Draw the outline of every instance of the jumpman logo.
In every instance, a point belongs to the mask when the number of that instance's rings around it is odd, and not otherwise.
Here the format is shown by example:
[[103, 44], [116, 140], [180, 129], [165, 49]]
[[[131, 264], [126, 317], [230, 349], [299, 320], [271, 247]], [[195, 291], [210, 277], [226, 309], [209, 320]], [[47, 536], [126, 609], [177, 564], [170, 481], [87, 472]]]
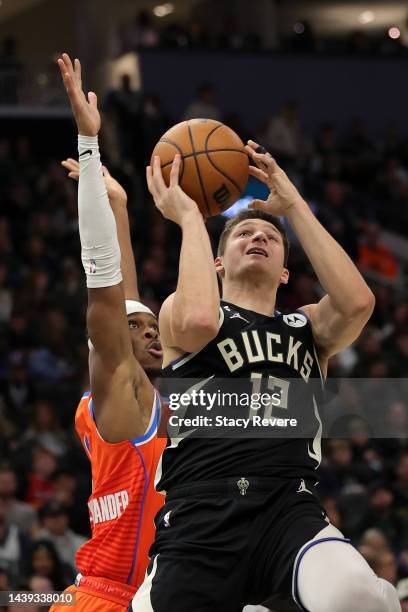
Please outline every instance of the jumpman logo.
[[306, 488], [306, 485], [304, 479], [301, 479], [299, 487], [296, 493], [307, 492], [313, 495], [312, 491]]
[[230, 319], [237, 318], [238, 318], [248, 323], [249, 323], [249, 321], [243, 317], [241, 315], [239, 312], [236, 312], [230, 316]]

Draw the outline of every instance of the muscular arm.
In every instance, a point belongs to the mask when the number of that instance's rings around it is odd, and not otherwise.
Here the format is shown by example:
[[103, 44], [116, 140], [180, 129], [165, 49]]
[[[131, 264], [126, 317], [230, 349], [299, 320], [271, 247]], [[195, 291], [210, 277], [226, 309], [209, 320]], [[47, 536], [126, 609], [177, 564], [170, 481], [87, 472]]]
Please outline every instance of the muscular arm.
[[299, 199], [288, 211], [287, 217], [312, 265], [315, 272], [322, 286], [327, 293], [317, 304], [308, 305], [303, 308], [312, 321], [313, 332], [320, 355], [323, 360], [328, 358], [349, 345], [358, 337], [371, 315], [374, 307], [374, 296], [354, 264], [342, 248], [323, 227], [303, 200]]
[[145, 374], [133, 356], [125, 309], [125, 299], [121, 270], [121, 257], [114, 215], [110, 206], [102, 173], [97, 137], [100, 126], [100, 118], [95, 94], [90, 93], [87, 100], [82, 90], [80, 62], [76, 59], [74, 67], [68, 55], [63, 54], [59, 64], [78, 128], [78, 141], [80, 168], [78, 199], [78, 211], [81, 246], [81, 256], [87, 278], [88, 294], [87, 325], [90, 338], [94, 348], [90, 353], [90, 375], [94, 409], [99, 432], [107, 442], [116, 442], [143, 434], [149, 421], [154, 392]]
[[165, 336], [164, 341], [169, 347], [176, 347], [188, 352], [193, 352], [202, 348], [216, 335], [218, 328], [218, 316], [220, 300], [215, 269], [209, 237], [202, 217], [198, 210], [192, 210], [191, 214], [186, 217], [182, 230], [183, 234], [179, 262], [179, 270], [177, 287], [175, 293], [164, 302], [160, 314], [160, 326]]
[[258, 153], [258, 144], [253, 141], [248, 141], [247, 150], [258, 167], [250, 167], [251, 174], [268, 185], [270, 192], [267, 202], [255, 201], [253, 207], [260, 207], [275, 215], [285, 215], [288, 219], [313, 267], [322, 286], [327, 293], [319, 303], [305, 306], [304, 310], [311, 320], [315, 339], [323, 367], [328, 358], [349, 345], [358, 337], [372, 313], [375, 302], [374, 296], [354, 264], [342, 248], [323, 227], [315, 217], [309, 207], [285, 173], [268, 153]]
[[[179, 224], [182, 232], [182, 243], [179, 262], [179, 273], [176, 291], [163, 303], [159, 320], [162, 342], [166, 352], [169, 348], [190, 352], [198, 351], [217, 335], [220, 298], [210, 241], [203, 218], [195, 202], [182, 191], [178, 184], [178, 178], [180, 159], [176, 156], [173, 165], [169, 189], [165, 185], [161, 172], [159, 158], [155, 160], [153, 169], [148, 168], [147, 177], [149, 188], [155, 200], [156, 205], [164, 216]], [[165, 361], [169, 360], [166, 354]]]
[[[144, 373], [134, 360], [129, 333], [125, 309], [125, 296], [120, 272], [116, 269], [120, 265], [121, 261], [114, 216], [110, 207], [98, 157], [98, 150], [94, 149], [91, 156], [85, 156], [80, 162], [80, 172], [78, 198], [79, 225], [84, 265], [87, 270], [88, 299], [87, 320], [88, 332], [94, 348], [90, 355], [90, 375], [94, 409], [99, 432], [107, 442], [116, 442], [140, 435], [146, 430], [148, 414], [144, 415], [137, 401], [137, 397], [144, 378]], [[112, 253], [117, 250], [116, 258], [112, 264]], [[95, 274], [89, 273], [92, 265], [95, 269]], [[90, 143], [85, 146], [93, 148]]]
[[[133, 354], [128, 352], [129, 347], [128, 343], [129, 333], [127, 318], [121, 321], [117, 331], [110, 333], [107, 319], [114, 324], [119, 322], [117, 314], [120, 309], [119, 300], [123, 306], [124, 299], [139, 300], [135, 261], [131, 242], [126, 193], [105, 168], [103, 168], [105, 181], [108, 191], [109, 201], [115, 220], [121, 256], [120, 263], [123, 282], [117, 286], [120, 294], [117, 294], [114, 287], [104, 289], [89, 290], [88, 327], [91, 338], [100, 329], [108, 341], [107, 352], [101, 347], [100, 351], [91, 351], [90, 362], [91, 387], [95, 398], [94, 402], [98, 431], [107, 442], [119, 442], [130, 437], [137, 437], [145, 432], [150, 418], [149, 411], [139, 410], [141, 404], [151, 408], [153, 399], [153, 390], [149, 381], [140, 366], [135, 362]], [[125, 345], [120, 349], [118, 365], [112, 371], [112, 376], [107, 369], [107, 359], [116, 343], [114, 335], [122, 342], [121, 330], [126, 333]], [[98, 404], [98, 395], [102, 397], [101, 408]], [[95, 312], [90, 311], [91, 303]], [[102, 304], [96, 305], [99, 299]], [[93, 333], [89, 330], [93, 325]], [[98, 323], [97, 317], [102, 317]]]

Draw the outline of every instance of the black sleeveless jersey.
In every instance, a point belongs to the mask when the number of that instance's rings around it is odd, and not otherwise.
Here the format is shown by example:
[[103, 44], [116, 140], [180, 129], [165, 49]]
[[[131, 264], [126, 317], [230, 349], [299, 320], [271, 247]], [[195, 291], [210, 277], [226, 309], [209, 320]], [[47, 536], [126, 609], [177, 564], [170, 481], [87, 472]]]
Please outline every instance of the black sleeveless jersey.
[[[322, 424], [319, 414], [323, 383], [314, 343], [310, 321], [300, 310], [284, 315], [276, 311], [272, 318], [223, 301], [220, 308], [220, 328], [216, 337], [197, 353], [187, 353], [166, 367], [162, 374], [164, 396], [170, 396], [170, 403], [182, 393], [191, 398], [191, 390], [196, 389], [196, 402], [185, 403], [174, 412], [170, 411], [177, 426], [168, 426], [168, 440], [156, 477], [156, 488], [160, 491], [170, 491], [173, 486], [215, 479], [249, 477], [267, 478], [271, 477], [316, 479], [316, 470], [321, 460], [321, 443]], [[254, 393], [262, 394], [266, 401], [253, 405]], [[235, 406], [226, 405], [230, 395], [240, 396]], [[188, 416], [197, 418], [181, 425]]]

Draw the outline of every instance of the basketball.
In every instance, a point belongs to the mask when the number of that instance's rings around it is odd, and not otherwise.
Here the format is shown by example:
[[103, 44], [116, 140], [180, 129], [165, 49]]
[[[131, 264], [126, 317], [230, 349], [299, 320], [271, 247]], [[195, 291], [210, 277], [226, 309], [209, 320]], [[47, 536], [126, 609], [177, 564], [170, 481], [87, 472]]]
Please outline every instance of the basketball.
[[202, 214], [206, 217], [214, 216], [229, 208], [239, 198], [247, 183], [248, 177], [249, 160], [242, 141], [234, 131], [220, 122], [208, 119], [195, 119], [179, 123], [165, 133], [155, 147], [151, 157], [160, 156], [163, 177], [168, 186], [171, 167], [174, 157], [178, 152], [181, 156], [180, 186], [198, 205]]

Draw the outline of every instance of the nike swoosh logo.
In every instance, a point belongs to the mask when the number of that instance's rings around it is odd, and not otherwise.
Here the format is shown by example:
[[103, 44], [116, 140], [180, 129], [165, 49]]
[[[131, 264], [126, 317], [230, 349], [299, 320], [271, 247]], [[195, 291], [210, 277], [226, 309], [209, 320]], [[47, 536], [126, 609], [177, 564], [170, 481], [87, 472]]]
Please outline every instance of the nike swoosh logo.
[[79, 157], [80, 157], [89, 153], [91, 156], [92, 154], [92, 150], [89, 149], [84, 151], [80, 154], [79, 153]]

